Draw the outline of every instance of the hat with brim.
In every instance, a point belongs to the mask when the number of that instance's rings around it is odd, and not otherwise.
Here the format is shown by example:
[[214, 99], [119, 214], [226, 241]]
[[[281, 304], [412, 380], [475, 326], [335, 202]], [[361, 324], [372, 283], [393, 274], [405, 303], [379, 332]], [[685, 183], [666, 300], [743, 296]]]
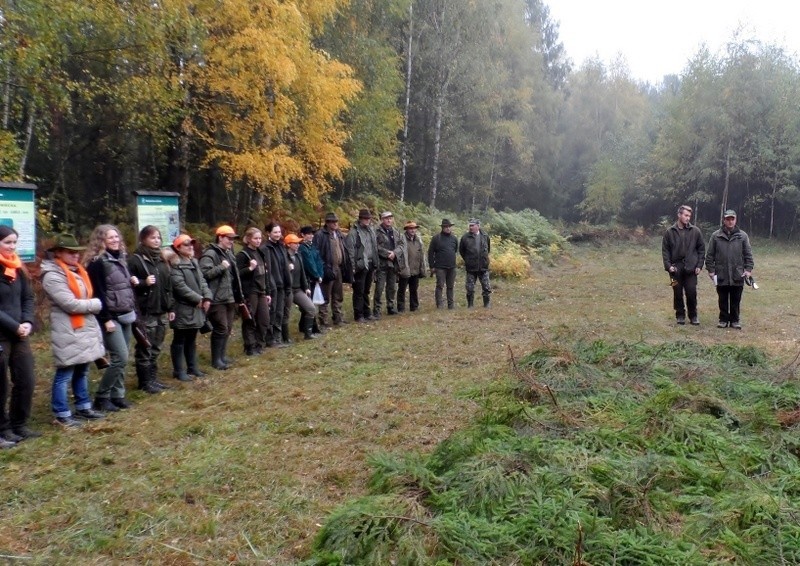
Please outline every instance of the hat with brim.
[[731, 217], [736, 218], [737, 216], [736, 212], [734, 210], [730, 209], [729, 209], [724, 212], [724, 218], [729, 218]]
[[56, 236], [54, 244], [48, 251], [66, 250], [78, 252], [86, 251], [86, 246], [80, 246], [74, 235], [66, 233], [63, 233]]
[[303, 235], [312, 235], [316, 232], [312, 226], [308, 225], [309, 226], [305, 226], [301, 227], [300, 232]]
[[441, 227], [451, 227], [455, 225], [448, 219], [443, 219], [441, 223]]
[[288, 235], [284, 237], [284, 243], [288, 245], [289, 244], [297, 244], [302, 243], [303, 239], [294, 234], [288, 234]]
[[367, 209], [361, 209], [358, 214], [358, 218], [361, 219], [371, 219], [372, 217], [371, 212]]
[[181, 234], [173, 240], [172, 245], [176, 249], [183, 245], [187, 243], [195, 243], [196, 240], [192, 238], [187, 234]]
[[332, 212], [330, 212], [326, 214], [324, 222], [327, 223], [338, 222], [339, 220], [336, 214]]
[[480, 225], [480, 221], [479, 220], [475, 218], [471, 218], [468, 222], [469, 225]]
[[225, 236], [233, 238], [238, 238], [239, 236], [231, 226], [227, 225], [222, 225], [216, 229], [215, 234], [217, 236]]
[[413, 221], [409, 221], [405, 223], [404, 228], [405, 230], [412, 229], [417, 229], [419, 226]]
[[380, 214], [380, 219], [382, 220], [384, 219], [393, 217], [393, 213], [389, 211], [385, 211]]

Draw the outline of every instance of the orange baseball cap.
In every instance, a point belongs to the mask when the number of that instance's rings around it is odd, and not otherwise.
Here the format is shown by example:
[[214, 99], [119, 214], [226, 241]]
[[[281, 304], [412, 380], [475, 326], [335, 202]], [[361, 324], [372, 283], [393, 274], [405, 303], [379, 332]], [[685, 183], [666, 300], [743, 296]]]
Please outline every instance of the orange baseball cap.
[[181, 234], [173, 240], [172, 245], [175, 248], [177, 248], [184, 244], [188, 242], [193, 244], [196, 240], [187, 234]]
[[289, 234], [284, 237], [284, 243], [287, 244], [298, 244], [303, 242], [303, 239], [294, 234]]
[[215, 234], [217, 236], [228, 236], [236, 238], [240, 237], [235, 232], [235, 231], [231, 226], [227, 225], [222, 225], [216, 229]]

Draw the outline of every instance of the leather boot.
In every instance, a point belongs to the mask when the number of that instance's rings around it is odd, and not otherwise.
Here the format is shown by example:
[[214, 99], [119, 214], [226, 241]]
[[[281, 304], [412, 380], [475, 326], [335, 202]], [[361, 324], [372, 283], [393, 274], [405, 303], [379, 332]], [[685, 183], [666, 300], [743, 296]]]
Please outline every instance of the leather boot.
[[205, 377], [206, 373], [200, 370], [199, 367], [197, 356], [196, 342], [194, 342], [184, 344], [184, 356], [187, 363], [187, 374], [196, 377]]
[[138, 385], [138, 389], [150, 394], [160, 393], [161, 390], [151, 381], [150, 366], [141, 364], [136, 364], [136, 372]]
[[467, 301], [467, 307], [469, 308], [473, 308], [474, 304], [474, 294], [468, 294], [466, 295]]
[[281, 327], [281, 334], [282, 342], [287, 345], [292, 343], [293, 342], [290, 337], [289, 334], [289, 325], [284, 323]]
[[225, 370], [229, 369], [229, 365], [224, 362], [223, 356], [223, 352], [225, 345], [224, 338], [213, 335], [210, 340], [210, 345], [212, 360], [212, 368], [219, 370]]
[[485, 308], [489, 308], [490, 306], [490, 297], [488, 296], [484, 296], [483, 299], [483, 305]]
[[173, 368], [173, 377], [181, 381], [191, 381], [191, 379], [186, 372], [184, 356], [184, 349], [183, 345], [173, 343], [170, 348]]
[[152, 361], [149, 368], [150, 376], [150, 383], [162, 390], [170, 389], [171, 387], [161, 382], [158, 378], [158, 366], [156, 361]]

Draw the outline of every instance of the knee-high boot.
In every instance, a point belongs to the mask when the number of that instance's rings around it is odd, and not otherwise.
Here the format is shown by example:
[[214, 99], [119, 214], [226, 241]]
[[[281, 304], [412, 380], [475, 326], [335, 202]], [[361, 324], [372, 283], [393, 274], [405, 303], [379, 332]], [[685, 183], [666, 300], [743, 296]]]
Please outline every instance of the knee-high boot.
[[184, 345], [172, 343], [170, 347], [170, 351], [173, 368], [173, 377], [181, 381], [190, 381], [191, 379], [186, 372], [184, 353]]
[[196, 342], [192, 341], [193, 342], [187, 342], [184, 346], [184, 355], [187, 365], [187, 374], [196, 377], [205, 377], [206, 373], [199, 369], [197, 354]]
[[229, 365], [225, 363], [224, 358], [225, 338], [217, 336], [212, 334], [210, 341], [210, 346], [212, 358], [212, 368], [220, 370], [225, 370], [229, 369]]
[[289, 325], [284, 323], [281, 327], [282, 340], [284, 344], [291, 344], [292, 342], [289, 335]]
[[169, 389], [171, 387], [163, 383], [158, 379], [158, 367], [157, 363], [154, 359], [150, 364], [149, 369], [150, 383], [158, 388], [162, 390]]
[[151, 394], [159, 393], [160, 389], [152, 381], [150, 370], [150, 366], [142, 363], [136, 363], [136, 372], [138, 385], [138, 389]]

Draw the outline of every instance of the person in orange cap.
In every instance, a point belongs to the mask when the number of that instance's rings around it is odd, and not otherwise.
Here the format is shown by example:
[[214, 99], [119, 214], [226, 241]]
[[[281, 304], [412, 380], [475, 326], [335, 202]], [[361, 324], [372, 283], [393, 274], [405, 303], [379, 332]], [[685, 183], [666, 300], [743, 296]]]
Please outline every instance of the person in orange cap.
[[226, 357], [227, 342], [232, 331], [236, 308], [236, 304], [243, 302], [241, 291], [235, 271], [235, 259], [232, 252], [235, 239], [239, 237], [230, 225], [222, 225], [215, 230], [215, 243], [209, 245], [203, 253], [199, 263], [204, 276], [212, 293], [212, 302], [208, 312], [208, 319], [213, 327], [211, 338], [212, 367], [219, 370], [227, 370], [230, 366], [231, 361]]
[[294, 304], [299, 307], [301, 314], [300, 326], [306, 340], [317, 338], [313, 333], [313, 326], [317, 310], [311, 299], [311, 286], [306, 275], [304, 265], [301, 256], [298, 251], [303, 239], [294, 234], [289, 234], [283, 239], [288, 249], [288, 257], [291, 265], [292, 297]]

